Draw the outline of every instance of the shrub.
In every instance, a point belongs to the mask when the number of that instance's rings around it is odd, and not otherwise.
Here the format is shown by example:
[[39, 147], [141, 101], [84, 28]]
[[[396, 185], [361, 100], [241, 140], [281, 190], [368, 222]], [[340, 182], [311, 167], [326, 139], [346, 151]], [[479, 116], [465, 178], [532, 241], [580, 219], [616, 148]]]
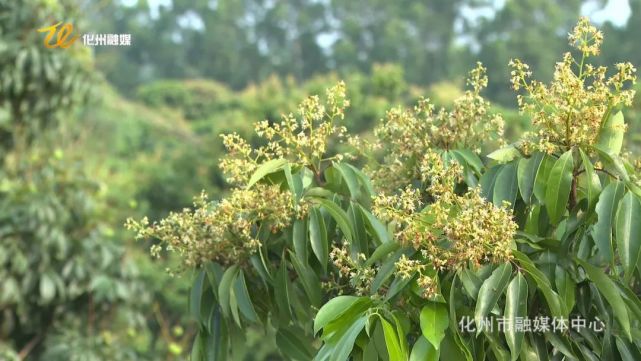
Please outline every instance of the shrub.
[[[201, 196], [194, 209], [174, 214], [157, 223], [128, 221], [139, 237], [158, 237], [162, 242], [154, 251], [166, 248], [182, 255], [184, 268], [197, 270], [190, 297], [190, 312], [200, 325], [191, 360], [227, 359], [234, 350], [227, 346], [248, 327], [257, 325], [276, 330], [276, 344], [289, 360], [457, 360], [638, 359], [641, 312], [638, 284], [641, 249], [641, 192], [636, 164], [621, 154], [625, 125], [618, 108], [631, 102], [635, 70], [630, 64], [618, 64], [614, 75], [606, 77], [607, 69], [588, 65], [588, 58], [598, 53], [602, 34], [582, 18], [569, 38], [580, 54], [578, 61], [568, 52], [557, 65], [550, 85], [531, 80], [528, 66], [517, 60], [512, 61], [514, 89], [525, 90], [518, 103], [535, 128], [516, 142], [480, 158], [481, 144], [501, 134], [502, 118], [488, 113], [490, 106], [479, 94], [487, 82], [482, 65], [470, 73], [469, 90], [448, 110], [437, 110], [424, 99], [412, 110], [392, 109], [375, 132], [377, 139], [368, 142], [348, 135], [344, 126], [344, 111], [349, 104], [342, 82], [327, 91], [324, 101], [314, 95], [301, 103], [297, 117], [288, 114], [280, 123], [257, 123], [256, 131], [266, 142], [256, 149], [235, 134], [224, 137], [228, 155], [221, 160], [221, 168], [233, 186], [229, 197], [214, 203]], [[335, 150], [337, 143], [353, 144], [368, 161], [364, 169], [355, 166], [363, 157]]]

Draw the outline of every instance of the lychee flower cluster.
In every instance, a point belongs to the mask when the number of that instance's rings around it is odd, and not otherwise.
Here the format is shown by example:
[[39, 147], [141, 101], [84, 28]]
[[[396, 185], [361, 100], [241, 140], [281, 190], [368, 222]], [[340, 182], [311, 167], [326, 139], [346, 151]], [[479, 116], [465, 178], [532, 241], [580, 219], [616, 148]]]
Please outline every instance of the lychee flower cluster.
[[564, 55], [562, 60], [556, 64], [552, 82], [547, 85], [535, 80], [531, 80], [532, 73], [528, 65], [517, 59], [510, 61], [512, 86], [515, 91], [525, 90], [525, 95], [517, 94], [518, 106], [522, 112], [530, 115], [536, 130], [525, 135], [523, 145], [524, 152], [529, 153], [536, 150], [552, 153], [561, 148], [566, 149], [574, 146], [585, 147], [595, 144], [600, 131], [614, 108], [620, 105], [630, 106], [635, 92], [631, 87], [636, 81], [636, 70], [631, 63], [616, 63], [616, 72], [608, 77], [606, 67], [588, 64], [586, 60], [591, 56], [598, 55], [604, 36], [591, 24], [587, 18], [583, 17], [569, 36], [570, 45], [579, 50], [581, 57], [578, 61], [569, 52]]
[[329, 258], [337, 269], [338, 273], [332, 282], [327, 283], [326, 288], [336, 290], [339, 294], [343, 292], [345, 287], [348, 286], [358, 295], [364, 295], [369, 294], [372, 282], [376, 274], [374, 267], [363, 265], [367, 257], [361, 253], [354, 258], [351, 256], [348, 248], [349, 244], [345, 241], [341, 247], [333, 246], [329, 254]]
[[397, 273], [404, 278], [418, 272], [420, 282], [431, 288], [435, 282], [423, 273], [425, 269], [443, 270], [475, 267], [487, 263], [502, 263], [512, 259], [513, 239], [518, 227], [513, 218], [511, 209], [507, 206], [498, 207], [483, 198], [479, 188], [474, 188], [462, 195], [455, 193], [454, 188], [459, 181], [462, 168], [454, 162], [446, 166], [436, 152], [430, 150], [426, 156], [432, 163], [426, 162], [422, 168], [425, 173], [423, 177], [429, 184], [427, 191], [434, 202], [422, 208], [422, 193], [411, 186], [396, 195], [380, 195], [374, 199], [373, 211], [376, 216], [385, 221], [396, 225], [395, 237], [402, 245], [414, 247], [419, 252], [420, 258], [411, 260], [402, 260], [397, 263]]
[[[302, 218], [310, 205], [304, 200], [295, 202], [290, 192], [282, 189], [277, 185], [257, 184], [247, 187], [250, 179], [260, 165], [267, 161], [275, 159], [286, 159], [294, 166], [298, 165], [309, 168], [317, 174], [321, 172], [322, 162], [339, 160], [343, 155], [326, 156], [332, 141], [341, 141], [346, 131], [345, 127], [336, 125], [337, 120], [343, 119], [345, 109], [349, 104], [344, 83], [340, 83], [327, 90], [324, 103], [318, 96], [307, 97], [299, 106], [297, 119], [293, 114], [284, 115], [280, 123], [259, 122], [256, 126], [256, 134], [263, 139], [265, 144], [255, 148], [247, 141], [236, 134], [222, 136], [227, 155], [221, 159], [219, 165], [229, 182], [235, 186], [227, 197], [218, 202], [209, 202], [204, 194], [195, 200], [193, 209], [185, 209], [152, 224], [146, 219], [139, 221], [127, 220], [127, 228], [137, 231], [137, 238], [157, 238], [165, 249], [181, 254], [185, 268], [197, 266], [211, 260], [222, 265], [241, 264], [261, 246], [260, 233], [276, 233], [290, 225], [293, 218]], [[163, 247], [158, 244], [152, 248], [152, 253], [159, 255]]]
[[[218, 202], [210, 202], [204, 193], [195, 199], [193, 209], [185, 209], [181, 212], [171, 214], [160, 221], [152, 224], [145, 218], [139, 222], [129, 219], [126, 225], [128, 229], [136, 231], [139, 239], [155, 238], [161, 241], [165, 250], [178, 252], [186, 269], [198, 266], [208, 261], [215, 261], [224, 266], [246, 262], [247, 258], [261, 247], [261, 241], [258, 236], [262, 229], [275, 233], [288, 226], [296, 213], [290, 193], [281, 191], [278, 186], [258, 184], [250, 189], [235, 188], [229, 196]], [[152, 254], [159, 256], [163, 246], [157, 245], [152, 248]]]
[[294, 114], [283, 115], [279, 123], [271, 123], [267, 121], [258, 122], [255, 127], [255, 132], [267, 144], [254, 148], [237, 134], [222, 135], [224, 145], [227, 151], [227, 155], [221, 159], [219, 165], [228, 182], [237, 185], [244, 185], [261, 163], [274, 159], [287, 159], [290, 163], [308, 167], [317, 174], [321, 171], [323, 161], [342, 160], [343, 154], [327, 155], [333, 142], [342, 142], [348, 129], [336, 123], [344, 118], [344, 113], [350, 102], [346, 98], [346, 90], [344, 82], [340, 82], [335, 86], [326, 90], [325, 103], [317, 96], [310, 96], [299, 105], [297, 118]]
[[488, 85], [486, 70], [479, 62], [476, 68], [471, 71], [467, 80], [469, 88], [462, 97], [456, 100], [452, 110], [441, 109], [437, 111], [428, 99], [421, 99], [413, 109], [394, 108], [389, 111], [374, 132], [376, 140], [373, 144], [363, 144], [358, 138], [354, 142], [356, 147], [367, 147], [371, 150], [381, 150], [384, 155], [382, 161], [374, 166], [369, 172], [379, 189], [392, 192], [415, 180], [420, 178], [424, 154], [429, 149], [446, 149], [464, 148], [480, 152], [481, 144], [501, 136], [504, 130], [504, 122], [501, 116], [490, 112], [490, 103], [482, 98], [480, 93]]

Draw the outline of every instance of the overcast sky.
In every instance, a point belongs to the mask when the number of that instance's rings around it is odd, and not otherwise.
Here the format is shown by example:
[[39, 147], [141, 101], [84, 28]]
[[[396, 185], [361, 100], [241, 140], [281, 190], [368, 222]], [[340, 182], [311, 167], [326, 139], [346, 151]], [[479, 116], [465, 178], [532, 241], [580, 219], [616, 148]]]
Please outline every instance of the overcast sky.
[[[595, 2], [586, 3], [583, 7], [582, 12], [585, 15], [590, 17], [594, 22], [599, 23], [610, 20], [614, 24], [620, 26], [624, 25], [629, 17], [631, 12], [629, 5], [628, 0], [608, 0], [606, 7], [598, 11], [598, 7]], [[157, 12], [157, 7], [160, 5], [167, 5], [171, 4], [171, 0], [147, 0], [153, 9], [152, 12]], [[501, 8], [506, 0], [494, 0], [497, 8]], [[132, 5], [138, 2], [136, 0], [120, 0], [127, 5]]]

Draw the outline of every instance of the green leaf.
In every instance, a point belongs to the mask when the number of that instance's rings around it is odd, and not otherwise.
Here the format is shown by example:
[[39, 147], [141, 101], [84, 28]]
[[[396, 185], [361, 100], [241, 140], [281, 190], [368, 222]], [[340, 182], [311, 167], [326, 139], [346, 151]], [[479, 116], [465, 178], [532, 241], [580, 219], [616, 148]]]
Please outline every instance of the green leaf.
[[504, 201], [508, 201], [513, 209], [518, 191], [517, 168], [517, 163], [509, 163], [503, 167], [497, 176], [494, 187], [493, 196], [493, 203], [497, 206], [502, 206]]
[[412, 349], [410, 356], [409, 361], [438, 361], [440, 356], [440, 351], [434, 348], [434, 346], [423, 337], [419, 337]]
[[371, 197], [375, 195], [375, 192], [371, 183], [371, 181], [367, 175], [362, 171], [359, 169], [348, 163], [341, 163], [345, 166], [351, 169], [357, 177], [360, 183], [364, 188], [367, 193], [367, 197]]
[[295, 200], [299, 200], [302, 196], [303, 186], [302, 176], [299, 174], [293, 175], [290, 164], [286, 164], [283, 168], [287, 183], [290, 191], [295, 198]]
[[625, 275], [625, 282], [629, 283], [631, 277], [639, 262], [641, 251], [641, 204], [637, 198], [633, 193], [628, 192], [620, 202], [616, 216], [616, 237], [619, 257], [623, 266]]
[[420, 315], [420, 326], [424, 337], [433, 345], [436, 350], [440, 349], [440, 344], [445, 335], [445, 331], [448, 327], [449, 324], [448, 313], [445, 305], [441, 303], [429, 302], [422, 309]]
[[342, 209], [332, 201], [326, 199], [320, 198], [311, 198], [312, 201], [319, 204], [323, 206], [336, 222], [346, 238], [351, 242], [353, 241], [353, 236], [354, 232], [352, 228], [347, 215], [343, 209]]
[[285, 328], [280, 328], [276, 335], [276, 344], [279, 350], [284, 353], [285, 356], [291, 359], [302, 361], [312, 360], [313, 356], [313, 351], [311, 348], [311, 342], [303, 336], [302, 330], [292, 330]]
[[541, 270], [537, 269], [533, 262], [524, 254], [518, 251], [513, 251], [513, 254], [519, 265], [526, 273], [532, 277], [537, 285], [537, 289], [542, 292], [546, 300], [549, 309], [553, 317], [562, 318], [568, 318], [568, 311], [565, 306], [561, 301], [559, 296], [556, 292], [552, 290], [550, 282], [543, 272]]
[[374, 238], [379, 244], [388, 243], [393, 241], [389, 234], [386, 227], [377, 218], [364, 208], [358, 204], [358, 207], [362, 214], [365, 221], [365, 224], [368, 231]]
[[266, 162], [260, 165], [252, 175], [247, 185], [248, 189], [267, 175], [278, 171], [283, 169], [287, 163], [288, 163], [286, 159], [274, 159]]
[[530, 204], [533, 191], [537, 172], [544, 154], [539, 152], [528, 158], [519, 159], [517, 173], [518, 184], [521, 196], [526, 204]]
[[489, 158], [496, 160], [500, 163], [506, 163], [511, 161], [518, 157], [522, 154], [512, 145], [510, 145], [492, 152], [486, 156]]
[[[483, 282], [479, 292], [474, 315], [476, 325], [480, 325], [482, 319], [484, 319], [487, 315], [496, 305], [501, 295], [503, 294], [511, 276], [512, 268], [510, 263], [505, 263], [492, 272], [491, 276]], [[479, 327], [478, 332], [482, 329]]]
[[349, 247], [351, 255], [357, 257], [358, 253], [359, 254], [369, 255], [369, 243], [366, 235], [367, 233], [363, 218], [363, 214], [357, 208], [357, 204], [351, 201], [346, 212], [349, 219], [349, 222], [354, 233], [354, 241], [350, 243]]
[[386, 348], [387, 348], [390, 361], [406, 361], [407, 359], [406, 355], [404, 354], [402, 346], [401, 347], [399, 336], [394, 328], [391, 323], [381, 316], [379, 316], [383, 329], [384, 335]]
[[470, 269], [464, 268], [458, 271], [458, 275], [461, 281], [466, 292], [472, 299], [476, 300], [481, 286], [482, 286], [483, 281], [476, 276]]
[[528, 288], [527, 282], [521, 273], [517, 271], [517, 274], [510, 283], [507, 290], [505, 312], [505, 316], [511, 324], [511, 327], [508, 327], [505, 336], [511, 352], [511, 360], [514, 361], [519, 357], [524, 336], [524, 332], [518, 332], [514, 326], [515, 320], [518, 318], [524, 318], [527, 314]]
[[341, 163], [334, 163], [334, 168], [338, 170], [339, 173], [347, 185], [350, 195], [352, 199], [359, 199], [360, 195], [361, 195], [360, 186], [357, 176], [352, 169]]
[[585, 154], [583, 150], [579, 149], [582, 160], [582, 162], [585, 172], [582, 179], [585, 179], [584, 184], [585, 191], [586, 197], [588, 201], [588, 210], [592, 210], [595, 206], [598, 199], [599, 194], [601, 191], [601, 185], [600, 181], [588, 156]]
[[375, 251], [372, 254], [367, 260], [364, 265], [366, 267], [370, 266], [390, 253], [395, 251], [401, 247], [397, 242], [387, 242], [389, 243], [384, 243], [377, 247]]
[[278, 308], [280, 312], [279, 316], [281, 321], [285, 321], [291, 318], [291, 309], [290, 290], [288, 277], [287, 262], [285, 262], [285, 256], [283, 255], [278, 272], [275, 279], [274, 291], [274, 295]]
[[390, 278], [394, 271], [396, 262], [401, 256], [404, 252], [404, 249], [399, 249], [387, 258], [381, 265], [371, 285], [371, 290], [372, 294], [377, 293], [380, 287]]
[[252, 322], [258, 322], [258, 316], [251, 301], [244, 276], [244, 273], [241, 269], [238, 275], [234, 284], [234, 293], [236, 297], [239, 308], [244, 317], [248, 320]]
[[230, 291], [229, 296], [229, 303], [230, 309], [232, 316], [233, 319], [238, 326], [240, 328], [244, 327], [243, 326], [240, 319], [239, 309], [237, 297], [234, 290], [233, 287]]
[[204, 269], [201, 269], [198, 273], [194, 279], [194, 282], [189, 293], [189, 311], [196, 321], [202, 322], [201, 317], [201, 306], [203, 295], [205, 288], [205, 279], [206, 273]]
[[324, 271], [328, 270], [327, 269], [329, 247], [327, 233], [324, 220], [319, 210], [314, 207], [311, 210], [309, 218], [309, 237], [311, 244], [312, 250], [316, 257], [319, 261]]
[[338, 296], [325, 303], [318, 312], [314, 320], [314, 332], [315, 334], [327, 324], [338, 318], [354, 305], [357, 302], [361, 299], [361, 297], [351, 296]]
[[573, 162], [572, 151], [570, 150], [563, 154], [554, 164], [552, 168], [547, 182], [547, 186], [545, 196], [545, 204], [550, 220], [553, 224], [557, 224], [565, 213], [568, 204], [572, 183], [573, 173]]
[[605, 150], [601, 149], [597, 146], [592, 147], [598, 154], [600, 159], [604, 165], [604, 169], [607, 170], [618, 178], [626, 181], [630, 181], [630, 177], [623, 161], [618, 155], [614, 154], [610, 154]]
[[219, 303], [221, 307], [222, 312], [225, 317], [229, 317], [231, 308], [230, 301], [231, 291], [233, 282], [237, 274], [238, 270], [238, 265], [231, 265], [224, 273], [221, 279], [218, 290], [219, 299]]
[[321, 300], [321, 286], [320, 281], [318, 277], [312, 268], [304, 266], [290, 251], [290, 258], [295, 269], [303, 285], [304, 290], [308, 297], [312, 306], [319, 307]]
[[568, 311], [572, 310], [575, 304], [576, 298], [576, 284], [568, 272], [561, 267], [562, 266], [557, 265], [555, 269], [555, 281], [557, 289], [559, 294], [562, 298]]
[[292, 230], [293, 244], [295, 253], [299, 260], [305, 264], [307, 264], [308, 255], [307, 244], [307, 239], [305, 229], [305, 220], [298, 219], [293, 222]]
[[353, 348], [356, 339], [365, 326], [368, 317], [361, 317], [354, 321], [342, 336], [336, 344], [332, 353], [329, 359], [331, 361], [347, 361]]
[[481, 193], [484, 198], [492, 203], [495, 183], [498, 175], [503, 166], [495, 166], [487, 170], [481, 177], [479, 182], [481, 187], [482, 192]]
[[458, 149], [451, 152], [456, 156], [459, 161], [463, 160], [468, 165], [473, 169], [476, 174], [481, 174], [484, 166], [481, 160], [478, 155], [470, 150], [466, 149]]
[[199, 332], [195, 337], [190, 356], [190, 360], [193, 361], [205, 361], [205, 352], [204, 348], [205, 336], [203, 332]]
[[602, 270], [580, 259], [576, 258], [576, 262], [583, 267], [588, 277], [595, 285], [611, 306], [615, 317], [618, 321], [627, 337], [631, 340], [631, 333], [629, 317], [626, 306], [616, 285]]
[[[448, 329], [446, 336], [442, 342], [440, 353], [442, 355], [441, 360], [455, 360], [457, 361], [462, 360], [471, 361], [472, 357], [464, 344], [458, 343], [452, 331]], [[447, 357], [444, 356], [447, 355]]]
[[601, 129], [597, 141], [597, 146], [605, 151], [609, 154], [618, 155], [620, 152], [622, 147], [625, 130], [624, 118], [622, 112], [620, 111], [606, 120]]
[[615, 216], [619, 201], [623, 195], [624, 191], [624, 185], [620, 182], [614, 181], [604, 188], [600, 196], [595, 209], [598, 218], [596, 223], [593, 227], [592, 235], [598, 251], [599, 259], [608, 263], [613, 259], [612, 246], [612, 230]]
[[541, 161], [537, 169], [533, 191], [536, 198], [541, 203], [545, 203], [545, 196], [547, 187], [547, 183], [549, 176], [551, 170], [554, 165], [554, 159], [550, 156], [546, 154], [543, 154]]

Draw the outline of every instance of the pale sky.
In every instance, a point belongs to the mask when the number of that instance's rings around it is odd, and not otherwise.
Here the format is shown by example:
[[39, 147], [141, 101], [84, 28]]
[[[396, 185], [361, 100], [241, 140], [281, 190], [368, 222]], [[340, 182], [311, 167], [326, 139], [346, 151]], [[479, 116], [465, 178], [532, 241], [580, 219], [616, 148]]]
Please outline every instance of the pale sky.
[[596, 23], [601, 23], [607, 20], [611, 21], [614, 25], [621, 26], [625, 25], [631, 13], [631, 11], [628, 0], [609, 0], [605, 8], [599, 11], [595, 11], [596, 6], [592, 3], [585, 4], [582, 9], [583, 14], [590, 17], [590, 19]]
[[[597, 7], [595, 2], [589, 2], [583, 5], [582, 10], [583, 15], [589, 16], [591, 20], [598, 24], [602, 23], [609, 20], [614, 24], [618, 26], [624, 26], [631, 13], [631, 12], [628, 0], [608, 0], [607, 5], [602, 9], [597, 11]], [[152, 9], [152, 13], [157, 13], [159, 6], [167, 6], [171, 4], [172, 0], [148, 0], [149, 3]], [[504, 5], [506, 0], [494, 0], [496, 8], [500, 8]], [[124, 5], [132, 5], [136, 4], [138, 0], [121, 0]]]

